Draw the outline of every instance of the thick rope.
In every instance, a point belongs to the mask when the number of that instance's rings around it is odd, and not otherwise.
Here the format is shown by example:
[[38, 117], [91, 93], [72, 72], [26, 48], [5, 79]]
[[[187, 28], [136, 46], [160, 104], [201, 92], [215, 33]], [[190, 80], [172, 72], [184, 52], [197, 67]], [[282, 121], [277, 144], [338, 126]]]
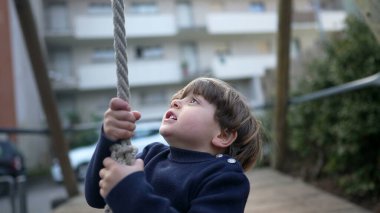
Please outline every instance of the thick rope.
[[[117, 80], [117, 96], [125, 101], [129, 101], [130, 96], [128, 76], [127, 57], [126, 48], [127, 46], [125, 29], [124, 6], [123, 0], [111, 0], [112, 4], [113, 12], [114, 36], [114, 46], [116, 62]], [[115, 144], [111, 146], [111, 158], [122, 164], [131, 165], [135, 158], [137, 152], [136, 148], [132, 146], [130, 140], [124, 140], [119, 144]], [[111, 213], [112, 211], [108, 205], [104, 208], [106, 213]]]

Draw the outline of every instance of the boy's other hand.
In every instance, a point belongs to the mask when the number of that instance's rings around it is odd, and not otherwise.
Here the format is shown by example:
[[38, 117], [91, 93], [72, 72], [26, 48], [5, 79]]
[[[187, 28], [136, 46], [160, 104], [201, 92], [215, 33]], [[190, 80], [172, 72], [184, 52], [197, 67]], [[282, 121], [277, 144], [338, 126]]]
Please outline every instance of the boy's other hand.
[[100, 170], [99, 175], [101, 179], [99, 182], [100, 189], [100, 193], [103, 198], [107, 198], [106, 197], [113, 188], [115, 186], [123, 179], [127, 176], [135, 172], [139, 171], [143, 171], [144, 167], [144, 163], [142, 159], [136, 159], [134, 163], [130, 166], [117, 163], [117, 162], [109, 157], [108, 157], [103, 160], [103, 162], [104, 168]]
[[104, 122], [103, 126], [104, 132], [107, 138], [114, 141], [122, 139], [128, 139], [132, 137], [136, 127], [135, 122], [141, 118], [140, 112], [135, 111], [131, 111], [130, 105], [125, 101], [119, 98], [113, 98], [110, 102], [108, 110], [104, 113]]

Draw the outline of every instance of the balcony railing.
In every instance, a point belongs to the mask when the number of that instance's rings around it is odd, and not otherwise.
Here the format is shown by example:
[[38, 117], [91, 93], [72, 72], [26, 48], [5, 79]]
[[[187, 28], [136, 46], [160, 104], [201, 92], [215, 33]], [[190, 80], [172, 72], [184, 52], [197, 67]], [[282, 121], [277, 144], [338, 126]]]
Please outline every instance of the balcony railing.
[[[215, 34], [246, 34], [269, 33], [276, 33], [278, 26], [278, 16], [276, 11], [270, 11], [261, 13], [233, 12], [210, 13], [206, 15], [205, 26], [195, 26], [187, 29], [186, 35], [181, 34], [181, 36], [185, 36], [190, 33], [203, 35], [204, 33]], [[179, 32], [184, 31], [176, 24], [176, 18], [174, 14], [166, 13], [168, 14], [130, 15], [126, 15], [126, 29], [127, 37], [131, 38], [138, 37], [154, 37], [173, 36], [180, 35]], [[111, 15], [99, 15], [95, 16], [87, 15], [79, 15], [73, 18], [73, 22], [68, 25], [71, 29], [46, 29], [49, 36], [72, 36], [78, 39], [92, 39], [113, 38], [113, 24]], [[335, 31], [344, 29], [344, 21], [347, 14], [343, 11], [321, 11], [319, 14], [319, 24], [316, 14], [312, 11], [296, 12], [293, 16], [293, 29], [315, 29], [320, 25], [326, 31]]]
[[323, 11], [322, 13], [321, 11], [319, 18], [322, 26], [320, 27], [326, 31], [338, 31], [342, 30], [345, 26], [345, 20], [347, 16], [347, 15], [345, 12], [341, 11]]
[[[276, 33], [278, 26], [278, 16], [276, 12], [254, 13], [210, 13], [207, 17], [206, 25], [207, 31], [211, 34], [245, 34], [268, 33]], [[325, 31], [336, 31], [344, 29], [344, 21], [346, 17], [346, 13], [342, 11], [320, 11], [319, 18], [321, 26]], [[319, 26], [314, 12], [310, 11], [311, 12], [299, 13], [294, 14], [293, 21], [293, 29], [315, 29]]]
[[50, 71], [49, 73], [49, 77], [52, 84], [52, 87], [56, 90], [65, 90], [76, 89], [77, 87], [77, 80], [75, 76], [71, 74], [63, 74], [59, 72]]
[[[129, 72], [129, 79], [131, 87], [135, 86], [156, 85], [175, 83], [179, 83], [182, 79], [182, 75], [178, 61], [170, 60], [160, 60], [158, 61], [154, 61], [132, 62], [128, 64]], [[116, 87], [117, 78], [116, 73], [116, 67], [114, 63], [104, 63], [100, 64], [98, 63], [96, 64], [89, 64], [81, 66], [78, 70], [78, 89], [85, 90], [97, 89], [114, 88]]]
[[251, 78], [255, 76], [262, 76], [267, 68], [274, 68], [276, 64], [276, 59], [275, 55], [271, 54], [269, 55], [262, 55], [240, 56], [226, 56], [222, 58], [218, 57], [214, 58], [212, 65], [212, 71], [214, 76], [221, 79], [228, 80], [244, 78]]
[[[175, 19], [173, 15], [169, 14], [160, 14], [158, 15], [136, 15], [126, 16], [126, 33], [129, 38], [134, 37], [148, 37], [167, 36], [171, 36], [177, 34], [177, 27], [175, 23]], [[74, 37], [82, 39], [101, 38], [113, 38], [113, 27], [112, 16], [106, 15], [101, 16], [77, 16], [74, 20], [74, 30], [73, 28]]]
[[252, 33], [272, 33], [277, 31], [277, 27], [278, 17], [275, 12], [259, 13], [228, 13], [211, 13], [207, 16], [206, 21], [207, 29], [210, 34], [221, 34]]

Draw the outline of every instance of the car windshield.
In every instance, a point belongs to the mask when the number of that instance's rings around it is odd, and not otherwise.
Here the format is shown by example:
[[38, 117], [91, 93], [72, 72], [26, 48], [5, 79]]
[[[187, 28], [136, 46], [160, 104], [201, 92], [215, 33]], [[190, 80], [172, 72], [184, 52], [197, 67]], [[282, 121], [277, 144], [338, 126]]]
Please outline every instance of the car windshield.
[[139, 138], [146, 137], [158, 134], [159, 133], [159, 129], [141, 129], [143, 130], [139, 130], [135, 131], [135, 135], [134, 135], [133, 139], [137, 139]]
[[0, 142], [0, 158], [5, 159], [3, 158], [8, 158], [12, 156], [12, 153], [15, 151], [12, 148], [12, 144], [10, 144], [7, 142]]

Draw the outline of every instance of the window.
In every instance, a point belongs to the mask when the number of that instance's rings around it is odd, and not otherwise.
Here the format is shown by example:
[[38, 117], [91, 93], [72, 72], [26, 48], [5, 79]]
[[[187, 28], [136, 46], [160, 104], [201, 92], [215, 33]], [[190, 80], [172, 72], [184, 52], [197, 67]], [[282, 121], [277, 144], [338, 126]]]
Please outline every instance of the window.
[[163, 49], [162, 47], [158, 45], [153, 45], [155, 46], [137, 46], [135, 50], [136, 58], [139, 59], [151, 59], [162, 58], [163, 56]]
[[92, 60], [96, 62], [98, 61], [102, 62], [107, 61], [114, 61], [115, 54], [113, 48], [95, 48], [92, 54]]
[[72, 76], [72, 62], [71, 53], [69, 48], [64, 48], [60, 49], [53, 49], [49, 51], [49, 55], [51, 64], [50, 66], [51, 72], [50, 74], [53, 79], [58, 81], [62, 81], [67, 80]]
[[263, 3], [259, 1], [260, 2], [251, 2], [250, 7], [249, 5], [249, 10], [252, 12], [261, 12], [265, 11], [265, 7], [264, 3]]
[[177, 22], [179, 27], [182, 28], [189, 28], [193, 26], [194, 24], [193, 15], [192, 6], [189, 1], [181, 1], [176, 4], [177, 15]]
[[50, 32], [59, 33], [63, 33], [68, 32], [69, 28], [69, 20], [68, 9], [66, 3], [60, 2], [51, 2], [53, 3], [48, 3], [47, 7], [46, 20], [47, 28]]
[[220, 61], [220, 63], [224, 64], [226, 60], [226, 57], [230, 55], [231, 55], [231, 51], [230, 44], [226, 43], [222, 43], [216, 47], [215, 53], [219, 59]]
[[133, 2], [132, 4], [131, 2], [130, 11], [131, 13], [140, 14], [148, 14], [157, 13], [158, 11], [158, 9], [156, 3], [152, 2], [142, 2], [144, 3], [137, 2]]
[[111, 14], [112, 12], [111, 3], [99, 2], [93, 2], [89, 4], [88, 8], [88, 12], [91, 14]]
[[290, 45], [291, 51], [291, 56], [294, 57], [298, 57], [300, 55], [301, 49], [301, 42], [299, 38], [293, 38], [291, 42], [291, 47]]

